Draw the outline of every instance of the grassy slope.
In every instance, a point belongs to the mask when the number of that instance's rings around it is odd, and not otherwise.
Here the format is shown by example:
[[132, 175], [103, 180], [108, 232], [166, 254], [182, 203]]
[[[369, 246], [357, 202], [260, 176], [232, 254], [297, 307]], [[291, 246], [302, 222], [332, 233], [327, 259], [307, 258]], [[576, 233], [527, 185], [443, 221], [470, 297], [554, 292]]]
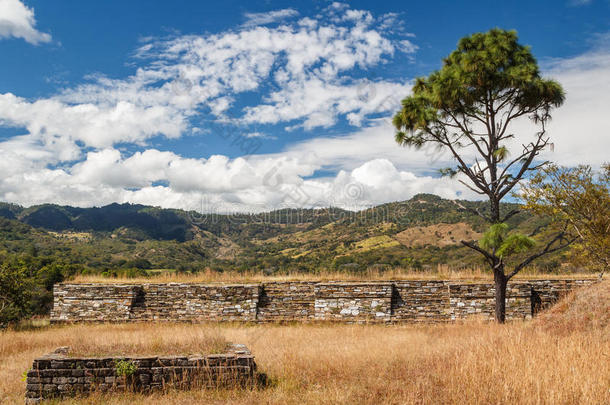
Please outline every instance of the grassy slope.
[[[574, 291], [536, 319], [536, 323], [545, 329], [563, 333], [575, 331], [598, 330], [605, 331], [607, 336], [610, 337], [610, 280], [607, 279], [602, 282], [596, 284], [589, 288]], [[610, 353], [606, 353], [606, 358], [610, 363]]]

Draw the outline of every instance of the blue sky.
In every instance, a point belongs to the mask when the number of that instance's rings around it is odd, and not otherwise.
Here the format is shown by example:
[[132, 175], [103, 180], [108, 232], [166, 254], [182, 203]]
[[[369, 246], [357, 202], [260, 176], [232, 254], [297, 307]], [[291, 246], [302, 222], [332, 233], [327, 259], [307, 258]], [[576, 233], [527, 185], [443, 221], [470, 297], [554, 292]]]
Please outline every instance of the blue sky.
[[388, 119], [408, 93], [413, 79], [440, 67], [441, 58], [451, 52], [461, 36], [495, 27], [518, 30], [521, 43], [531, 45], [545, 75], [558, 79], [568, 91], [568, 102], [555, 114], [551, 130], [555, 146], [551, 159], [569, 165], [585, 162], [598, 165], [608, 158], [608, 118], [604, 112], [610, 104], [610, 0], [573, 1], [499, 2], [282, 2], [108, 1], [100, 2], [70, 1], [0, 0], [0, 145], [2, 178], [0, 182], [0, 200], [29, 205], [50, 202], [83, 206], [101, 205], [113, 202], [132, 202], [207, 211], [259, 211], [282, 207], [312, 207], [336, 205], [355, 210], [384, 202], [406, 199], [419, 192], [431, 192], [449, 198], [476, 198], [454, 180], [437, 178], [437, 169], [451, 163], [449, 157], [432, 151], [410, 151], [395, 146]]

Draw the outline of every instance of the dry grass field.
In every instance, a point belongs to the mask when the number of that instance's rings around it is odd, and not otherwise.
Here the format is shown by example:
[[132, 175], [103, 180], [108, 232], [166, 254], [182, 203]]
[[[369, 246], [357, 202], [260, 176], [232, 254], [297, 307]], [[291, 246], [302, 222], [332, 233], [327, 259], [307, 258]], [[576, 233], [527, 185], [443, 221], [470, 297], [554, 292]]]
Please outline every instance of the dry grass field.
[[0, 403], [23, 403], [24, 383], [20, 377], [36, 357], [66, 344], [83, 353], [136, 351], [140, 353], [194, 353], [216, 347], [225, 340], [247, 345], [255, 355], [260, 371], [267, 373], [271, 380], [270, 387], [244, 390], [232, 389], [183, 392], [173, 391], [151, 395], [121, 394], [66, 400], [71, 404], [174, 404], [213, 403], [332, 404], [336, 403], [403, 404], [447, 403], [452, 404], [610, 404], [610, 281], [606, 281], [570, 296], [532, 322], [514, 322], [504, 325], [474, 321], [450, 325], [327, 325], [153, 324], [57, 326], [25, 331], [0, 332]]
[[[173, 282], [186, 283], [236, 283], [307, 280], [324, 281], [372, 281], [395, 280], [456, 280], [493, 281], [493, 276], [489, 270], [478, 268], [453, 268], [446, 265], [440, 265], [434, 270], [425, 272], [402, 269], [386, 270], [382, 271], [371, 269], [367, 271], [355, 273], [336, 271], [325, 271], [318, 273], [292, 273], [273, 276], [269, 276], [259, 272], [219, 272], [208, 270], [194, 274], [186, 273], [164, 272], [146, 277], [104, 277], [100, 275], [79, 275], [65, 282], [84, 283], [165, 283]], [[535, 267], [529, 267], [520, 272], [514, 279], [575, 279], [598, 278], [596, 273], [584, 273], [566, 272], [555, 274], [551, 274]]]

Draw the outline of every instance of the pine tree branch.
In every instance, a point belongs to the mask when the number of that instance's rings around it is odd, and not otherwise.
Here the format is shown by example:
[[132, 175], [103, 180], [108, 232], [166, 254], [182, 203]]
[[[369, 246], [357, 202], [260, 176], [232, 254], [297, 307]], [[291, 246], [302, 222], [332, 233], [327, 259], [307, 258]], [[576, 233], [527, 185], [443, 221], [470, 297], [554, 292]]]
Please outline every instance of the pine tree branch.
[[[466, 164], [463, 159], [453, 146], [451, 142], [445, 133], [445, 143], [448, 147], [458, 162], [459, 162], [458, 169], [472, 180], [481, 192], [476, 192], [482, 195], [484, 194], [487, 195], [491, 192], [489, 188], [485, 183], [480, 181], [476, 175]], [[472, 191], [473, 189], [469, 187]]]
[[[548, 142], [548, 138], [544, 139], [543, 138], [546, 131], [543, 121], [542, 131], [538, 134], [538, 138], [535, 145], [532, 142], [532, 148], [529, 154], [522, 165], [517, 175], [509, 181], [505, 180], [499, 184], [498, 189], [498, 198], [501, 199], [521, 180], [530, 167], [534, 159], [539, 153], [546, 146]], [[504, 187], [504, 189], [500, 188]]]
[[461, 204], [456, 200], [452, 200], [454, 204], [455, 204], [460, 208], [470, 212], [478, 216], [488, 222], [493, 222], [490, 217], [482, 213], [477, 209], [469, 207], [466, 207]]
[[465, 121], [462, 123], [449, 111], [443, 109], [444, 112], [453, 119], [453, 120], [459, 127], [464, 135], [468, 137], [477, 149], [480, 155], [486, 159], [489, 166], [491, 163], [487, 156], [481, 148], [476, 140], [472, 137], [471, 132], [468, 127]]
[[497, 258], [493, 255], [476, 244], [475, 241], [466, 241], [462, 240], [461, 243], [466, 246], [480, 253], [485, 256], [486, 259], [491, 266], [494, 266], [494, 264], [497, 260]]
[[505, 222], [512, 217], [520, 212], [520, 210], [516, 209], [514, 210], [513, 210], [504, 216], [500, 221], [501, 223]]

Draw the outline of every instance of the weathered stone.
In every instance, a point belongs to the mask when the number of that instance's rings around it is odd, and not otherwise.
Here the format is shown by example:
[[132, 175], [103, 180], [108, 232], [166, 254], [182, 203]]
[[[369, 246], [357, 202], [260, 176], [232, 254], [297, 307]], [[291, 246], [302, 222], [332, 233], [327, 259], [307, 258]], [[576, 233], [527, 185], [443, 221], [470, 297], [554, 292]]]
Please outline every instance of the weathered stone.
[[61, 384], [65, 384], [68, 382], [67, 377], [55, 377], [52, 379], [52, 383], [55, 384], [59, 385]]

